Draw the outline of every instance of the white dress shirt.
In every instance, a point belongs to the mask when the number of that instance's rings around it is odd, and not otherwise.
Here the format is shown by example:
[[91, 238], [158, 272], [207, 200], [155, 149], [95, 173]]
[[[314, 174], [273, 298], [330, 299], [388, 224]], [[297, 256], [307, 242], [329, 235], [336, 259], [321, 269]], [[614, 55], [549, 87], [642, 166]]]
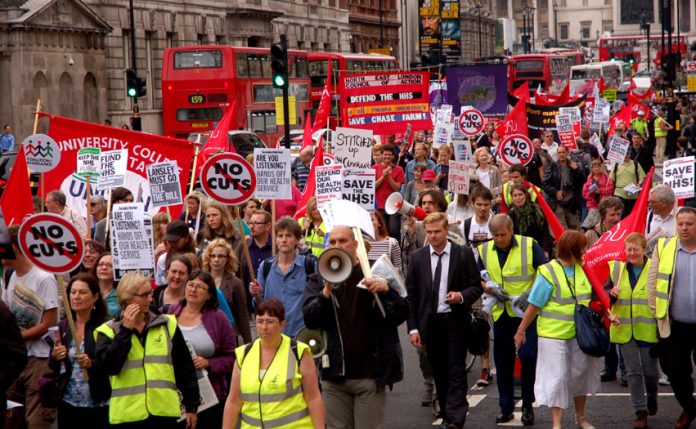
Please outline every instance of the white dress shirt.
[[[452, 311], [449, 305], [445, 303], [447, 296], [447, 284], [451, 251], [451, 243], [448, 241], [442, 253], [441, 262], [441, 270], [440, 285], [433, 285], [433, 287], [438, 287], [438, 292], [437, 313], [447, 313]], [[431, 272], [434, 280], [435, 272], [439, 258], [437, 252], [429, 245], [431, 258]]]

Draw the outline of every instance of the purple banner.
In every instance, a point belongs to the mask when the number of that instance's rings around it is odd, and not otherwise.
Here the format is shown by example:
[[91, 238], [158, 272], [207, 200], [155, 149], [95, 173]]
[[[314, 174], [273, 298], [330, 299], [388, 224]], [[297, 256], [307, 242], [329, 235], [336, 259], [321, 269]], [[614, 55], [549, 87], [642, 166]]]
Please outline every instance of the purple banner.
[[487, 117], [501, 117], [507, 115], [507, 65], [503, 64], [491, 65], [449, 66], [445, 70], [448, 90], [448, 101], [453, 107], [453, 114], [459, 115], [461, 106], [472, 106], [481, 112]]

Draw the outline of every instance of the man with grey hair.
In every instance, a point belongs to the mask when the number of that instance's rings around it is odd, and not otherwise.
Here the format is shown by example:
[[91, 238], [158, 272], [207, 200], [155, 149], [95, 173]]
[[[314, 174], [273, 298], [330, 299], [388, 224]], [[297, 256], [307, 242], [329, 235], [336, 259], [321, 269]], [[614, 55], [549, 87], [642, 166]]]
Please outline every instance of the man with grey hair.
[[48, 193], [46, 197], [45, 204], [46, 210], [50, 213], [57, 214], [70, 221], [77, 229], [81, 237], [86, 238], [87, 236], [87, 228], [85, 219], [82, 214], [66, 206], [67, 199], [66, 195], [60, 190], [53, 190]]
[[304, 191], [307, 179], [309, 175], [311, 163], [313, 155], [313, 149], [311, 146], [307, 146], [301, 149], [298, 159], [297, 157], [292, 164], [292, 177], [295, 181], [296, 186], [300, 191]]
[[646, 224], [646, 236], [653, 236], [659, 233], [658, 228], [664, 233], [660, 235], [666, 237], [671, 237], [675, 235], [675, 222], [674, 211], [676, 204], [676, 198], [673, 190], [668, 185], [661, 184], [654, 187], [650, 190], [649, 199], [650, 209]]

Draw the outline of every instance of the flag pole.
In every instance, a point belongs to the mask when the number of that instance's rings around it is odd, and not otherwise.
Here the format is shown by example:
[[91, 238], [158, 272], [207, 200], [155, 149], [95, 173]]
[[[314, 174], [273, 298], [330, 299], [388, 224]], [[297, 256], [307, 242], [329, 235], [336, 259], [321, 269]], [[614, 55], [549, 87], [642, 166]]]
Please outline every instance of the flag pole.
[[107, 207], [105, 230], [105, 235], [104, 240], [106, 246], [107, 240], [110, 244], [109, 233], [110, 219], [112, 206], [111, 197], [112, 190], [113, 189], [109, 188]]
[[[271, 199], [271, 210], [272, 220], [271, 227], [275, 226], [277, 214], [276, 213], [276, 202], [274, 198], [272, 201]], [[272, 256], [276, 256], [276, 241], [272, 239], [271, 238], [272, 244]]]
[[[193, 166], [191, 171], [191, 175], [188, 194], [192, 194], [195, 181], [196, 168], [197, 168], [198, 155], [200, 150], [200, 143], [201, 137], [200, 133], [199, 133], [194, 144], [195, 149], [194, 153]], [[188, 205], [186, 205], [185, 223], [189, 224], [188, 223], [189, 213]]]
[[[34, 114], [33, 134], [37, 134], [38, 128], [39, 114], [41, 110], [41, 99], [37, 99], [37, 102]], [[45, 187], [44, 182], [44, 174], [40, 172], [40, 179], [39, 183], [40, 187], [41, 203], [40, 202], [41, 212], [45, 211], [44, 210]], [[29, 179], [31, 182], [31, 173], [28, 168]]]
[[91, 226], [90, 203], [90, 175], [85, 178], [87, 179], [86, 186], [86, 217], [87, 235], [87, 239], [90, 240], [91, 238]]
[[247, 266], [249, 271], [249, 275], [252, 282], [256, 282], [256, 276], [255, 276], [248, 248], [244, 236], [242, 224], [242, 220], [240, 214], [239, 206], [235, 206], [234, 209], [236, 221], [240, 234], [242, 238], [242, 249]]

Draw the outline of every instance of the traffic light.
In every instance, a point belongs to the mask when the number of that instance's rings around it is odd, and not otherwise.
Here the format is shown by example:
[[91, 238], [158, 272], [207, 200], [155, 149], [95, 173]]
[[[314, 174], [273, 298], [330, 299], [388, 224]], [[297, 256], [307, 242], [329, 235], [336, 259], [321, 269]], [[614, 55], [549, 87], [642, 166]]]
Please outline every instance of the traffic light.
[[137, 97], [144, 97], [147, 93], [147, 89], [146, 80], [142, 78], [136, 76], [136, 91]]
[[127, 88], [127, 92], [128, 96], [133, 98], [138, 96], [138, 79], [135, 70], [131, 69], [126, 69]]
[[288, 60], [287, 45], [282, 41], [271, 46], [271, 58], [272, 80], [273, 87], [283, 89], [287, 88], [289, 79]]

